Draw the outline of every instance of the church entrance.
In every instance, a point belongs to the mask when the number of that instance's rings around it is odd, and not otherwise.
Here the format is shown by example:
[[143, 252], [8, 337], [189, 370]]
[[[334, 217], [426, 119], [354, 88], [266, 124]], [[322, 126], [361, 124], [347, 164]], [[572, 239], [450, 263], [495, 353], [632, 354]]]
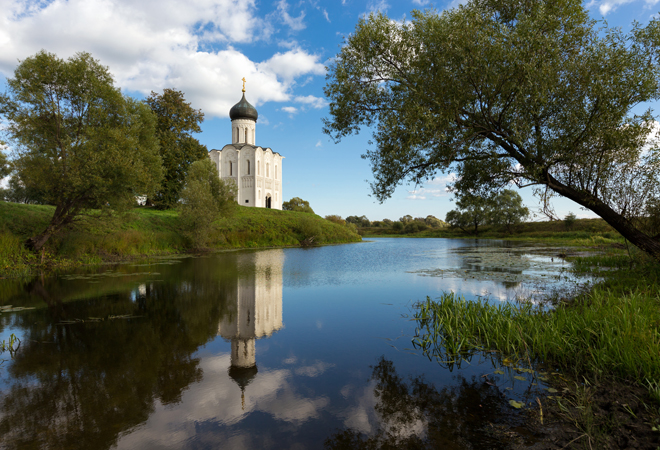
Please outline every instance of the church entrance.
[[266, 200], [266, 204], [265, 207], [270, 209], [271, 207], [271, 196], [269, 196], [271, 195], [267, 196], [265, 200]]

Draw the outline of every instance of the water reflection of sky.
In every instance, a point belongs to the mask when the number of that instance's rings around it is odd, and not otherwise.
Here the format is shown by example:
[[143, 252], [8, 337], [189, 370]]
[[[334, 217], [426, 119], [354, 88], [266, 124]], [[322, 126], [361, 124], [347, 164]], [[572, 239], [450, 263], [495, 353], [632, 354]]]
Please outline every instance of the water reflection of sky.
[[[166, 372], [173, 363], [167, 346], [177, 337], [200, 340], [190, 355], [181, 347], [174, 356], [196, 366], [201, 375], [176, 386], [182, 391], [175, 401], [154, 393], [146, 419], [120, 425], [109, 423], [100, 425], [118, 430], [112, 446], [120, 449], [155, 448], [318, 448], [326, 438], [345, 428], [368, 435], [396, 428], [397, 419], [385, 419], [380, 408], [385, 397], [376, 395], [383, 383], [375, 379], [376, 368], [390, 362], [402, 380], [423, 376], [426, 382], [438, 388], [448, 387], [440, 396], [449, 402], [466, 389], [490, 396], [507, 411], [507, 398], [521, 399], [530, 394], [530, 383], [513, 382], [511, 377], [493, 375], [492, 362], [480, 356], [450, 371], [411, 348], [415, 325], [408, 317], [413, 303], [451, 290], [468, 298], [483, 296], [504, 301], [540, 288], [479, 278], [468, 279], [458, 276], [429, 276], [428, 271], [460, 269], [488, 272], [477, 258], [475, 241], [432, 239], [377, 239], [359, 244], [314, 248], [222, 253], [201, 258], [185, 258], [146, 265], [123, 265], [98, 273], [75, 274], [45, 282], [39, 291], [32, 284], [0, 302], [38, 306], [29, 316], [3, 317], [2, 336], [14, 332], [25, 338], [47, 333], [40, 328], [77, 331], [77, 324], [61, 325], [62, 317], [90, 316], [112, 303], [112, 315], [132, 314], [140, 319], [121, 323], [126, 332], [141, 336], [139, 327], [150, 327], [156, 335], [152, 342], [167, 341], [157, 352], [166, 365], [157, 369]], [[7, 405], [20, 399], [20, 390], [38, 389], [39, 367], [19, 361], [0, 369], [5, 407], [0, 413], [0, 420], [16, 420], [17, 412]], [[549, 273], [565, 265], [556, 255], [516, 253], [529, 272]], [[393, 433], [402, 438], [414, 434], [425, 436], [430, 428], [457, 424], [432, 425], [421, 415]], [[104, 328], [84, 324], [87, 338], [112, 340], [113, 327], [104, 321]], [[34, 292], [44, 291], [61, 304], [39, 309], [40, 298]], [[88, 342], [72, 343], [78, 353], [71, 358], [77, 371]], [[85, 370], [102, 372], [108, 381], [125, 374], [89, 365]], [[25, 347], [26, 357], [44, 352], [43, 345], [33, 341]], [[0, 439], [0, 446], [10, 447], [18, 432]], [[123, 354], [125, 367], [134, 366], [131, 354]], [[62, 355], [61, 367], [66, 380], [67, 355]], [[176, 317], [177, 323], [168, 326], [168, 316]], [[486, 373], [493, 385], [482, 384]], [[46, 432], [25, 429], [25, 434]], [[74, 331], [66, 339], [79, 339]], [[57, 332], [51, 332], [49, 339], [57, 339]], [[491, 448], [488, 443], [474, 448]], [[130, 399], [122, 399], [130, 409]]]

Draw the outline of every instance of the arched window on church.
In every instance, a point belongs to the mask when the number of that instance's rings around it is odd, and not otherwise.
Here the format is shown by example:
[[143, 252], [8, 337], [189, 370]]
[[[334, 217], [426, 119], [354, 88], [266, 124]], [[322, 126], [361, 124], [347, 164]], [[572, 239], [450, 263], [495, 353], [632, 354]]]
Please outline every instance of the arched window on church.
[[245, 143], [249, 142], [248, 141], [248, 130], [249, 129], [245, 128]]
[[266, 163], [266, 177], [269, 177], [269, 163]]
[[274, 174], [275, 179], [277, 179], [278, 178], [278, 174], [277, 165], [275, 165]]
[[260, 191], [259, 189], [258, 191], [258, 199], [260, 199], [261, 198]]
[[256, 163], [257, 167], [257, 175], [261, 174], [260, 173], [260, 163], [257, 159]]
[[248, 160], [247, 163], [247, 175], [250, 175], [250, 160]]
[[229, 175], [232, 176], [233, 176], [233, 164], [230, 160], [229, 165]]

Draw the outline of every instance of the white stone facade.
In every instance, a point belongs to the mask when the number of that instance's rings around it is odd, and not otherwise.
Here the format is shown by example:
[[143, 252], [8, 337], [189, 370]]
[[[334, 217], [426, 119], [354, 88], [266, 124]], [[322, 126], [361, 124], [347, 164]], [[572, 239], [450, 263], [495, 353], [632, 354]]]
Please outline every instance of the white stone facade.
[[232, 120], [232, 143], [224, 146], [221, 150], [214, 149], [209, 152], [209, 156], [216, 165], [221, 179], [233, 181], [237, 187], [237, 201], [239, 205], [254, 207], [263, 207], [281, 210], [283, 201], [282, 194], [282, 165], [284, 157], [267, 147], [256, 146], [256, 121], [250, 118], [240, 117]]

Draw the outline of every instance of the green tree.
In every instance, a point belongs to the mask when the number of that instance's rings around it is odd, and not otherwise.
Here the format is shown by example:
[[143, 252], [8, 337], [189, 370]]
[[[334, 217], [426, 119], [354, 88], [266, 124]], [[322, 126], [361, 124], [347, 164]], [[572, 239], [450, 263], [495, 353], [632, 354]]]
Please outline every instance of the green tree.
[[564, 225], [567, 230], [570, 230], [576, 222], [577, 218], [575, 214], [571, 212], [565, 216], [565, 217], [563, 221]]
[[445, 221], [451, 225], [459, 228], [466, 232], [470, 232], [470, 228], [474, 234], [478, 236], [478, 228], [490, 222], [495, 203], [493, 199], [469, 194], [458, 195], [456, 203], [457, 209], [449, 211], [446, 215]]
[[144, 104], [123, 96], [118, 88], [114, 87], [112, 77], [107, 68], [103, 66], [88, 53], [79, 53], [65, 61], [43, 50], [19, 63], [13, 77], [7, 80], [8, 94], [0, 96], [0, 112], [8, 123], [5, 132], [13, 151], [13, 168], [26, 189], [33, 189], [43, 194], [45, 202], [55, 206], [54, 216], [44, 231], [26, 242], [27, 248], [40, 250], [52, 235], [91, 209], [108, 208], [119, 210], [135, 203], [135, 195], [150, 194], [158, 186], [161, 176], [161, 161], [155, 136], [155, 117]]
[[283, 202], [282, 209], [286, 211], [296, 211], [310, 213], [314, 213], [313, 209], [310, 206], [309, 202], [302, 199], [298, 197], [294, 197], [288, 201]]
[[341, 225], [345, 225], [347, 223], [346, 222], [341, 216], [337, 215], [327, 215], [326, 214], [325, 219], [337, 224]]
[[494, 204], [491, 210], [490, 223], [496, 225], [504, 226], [510, 234], [512, 230], [512, 226], [521, 223], [525, 218], [529, 216], [529, 209], [523, 205], [521, 196], [516, 192], [512, 190], [502, 190], [493, 199]]
[[546, 207], [551, 194], [561, 195], [596, 213], [636, 246], [660, 260], [660, 243], [638, 228], [633, 221], [637, 208], [629, 208], [628, 199], [635, 198], [639, 206], [659, 196], [660, 159], [657, 147], [643, 152], [655, 119], [650, 110], [637, 115], [632, 112], [637, 105], [660, 98], [660, 69], [659, 60], [660, 23], [653, 19], [646, 28], [634, 24], [630, 34], [590, 20], [580, 0], [531, 0], [523, 2], [506, 2], [499, 0], [476, 0], [438, 14], [434, 11], [412, 12], [412, 20], [402, 24], [378, 13], [361, 20], [330, 67], [325, 93], [329, 97], [331, 119], [325, 119], [325, 131], [337, 141], [366, 127], [373, 127], [375, 148], [363, 156], [371, 162], [374, 178], [371, 188], [376, 198], [384, 202], [403, 181], [421, 184], [439, 172], [457, 172], [456, 190], [476, 194], [511, 183], [535, 186]]
[[346, 222], [350, 223], [354, 223], [356, 226], [361, 227], [367, 227], [371, 226], [371, 223], [368, 218], [364, 215], [360, 216], [349, 216], [346, 218]]
[[236, 203], [236, 194], [233, 182], [226, 182], [219, 178], [216, 166], [208, 157], [194, 162], [190, 166], [184, 187], [181, 192], [181, 200], [177, 208], [179, 212], [179, 220], [182, 232], [191, 242], [194, 247], [199, 248], [206, 246], [212, 236], [213, 227], [212, 223], [221, 215], [230, 215], [235, 207]]
[[46, 204], [45, 196], [43, 192], [32, 186], [28, 187], [19, 179], [18, 175], [14, 175], [9, 179], [7, 188], [1, 190], [0, 194], [5, 201], [17, 203], [32, 204]]
[[172, 89], [164, 89], [162, 95], [152, 91], [150, 95], [145, 101], [157, 117], [157, 134], [160, 145], [160, 153], [163, 161], [164, 175], [161, 187], [155, 194], [151, 202], [158, 208], [164, 209], [176, 206], [188, 169], [193, 162], [208, 157], [208, 149], [190, 134], [202, 132], [200, 125], [203, 121], [204, 115], [202, 111], [193, 109], [190, 104], [186, 102], [182, 92]]

